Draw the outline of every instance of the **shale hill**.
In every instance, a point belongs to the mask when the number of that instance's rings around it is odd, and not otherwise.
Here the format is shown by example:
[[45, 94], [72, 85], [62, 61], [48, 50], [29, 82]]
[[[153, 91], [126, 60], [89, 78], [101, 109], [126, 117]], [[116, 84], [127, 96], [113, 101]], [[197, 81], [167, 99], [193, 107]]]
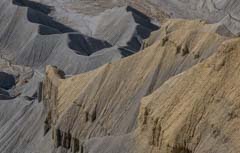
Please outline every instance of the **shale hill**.
[[[113, 152], [117, 150], [121, 152], [152, 152], [177, 153], [182, 152], [187, 153], [194, 152], [198, 153], [203, 152], [238, 152], [240, 148], [238, 144], [238, 117], [237, 83], [234, 84], [238, 66], [232, 63], [238, 61], [239, 39], [230, 40], [215, 33], [218, 25], [209, 25], [199, 20], [192, 21], [182, 20], [169, 20], [163, 26], [160, 31], [156, 32], [161, 39], [156, 39], [154, 43], [140, 52], [130, 57], [112, 63], [90, 72], [64, 79], [64, 74], [55, 67], [48, 66], [45, 80], [43, 84], [43, 101], [48, 111], [45, 127], [52, 132], [52, 139], [56, 150], [62, 150], [76, 152]], [[224, 90], [229, 88], [229, 93]], [[234, 149], [229, 150], [229, 146]]]
[[240, 122], [239, 77], [240, 39], [237, 37], [239, 33], [239, 0], [146, 0], [142, 1], [136, 0], [97, 0], [82, 1], [74, 0], [0, 0], [0, 7], [0, 153], [7, 153], [240, 153]]
[[129, 1], [129, 4], [141, 10], [150, 16], [154, 16], [156, 18], [160, 21], [167, 17], [176, 18], [195, 19], [197, 18], [202, 19], [211, 23], [217, 23], [223, 26], [223, 30], [225, 34], [230, 34], [239, 35], [240, 31], [240, 12], [239, 8], [240, 4], [238, 0], [143, 0], [145, 1], [138, 0]]
[[[47, 64], [60, 66], [66, 73], [71, 74], [88, 71], [96, 68], [108, 62], [113, 61], [132, 54], [138, 51], [141, 47], [142, 41], [148, 37], [152, 31], [157, 30], [158, 26], [152, 24], [150, 18], [149, 18], [138, 11], [130, 7], [121, 7], [105, 10], [96, 16], [85, 17], [98, 27], [94, 28], [90, 28], [91, 35], [86, 35], [90, 32], [86, 30], [79, 31], [63, 24], [55, 20], [50, 15], [51, 11], [52, 11], [50, 6], [27, 0], [2, 0], [0, 3], [1, 8], [0, 13], [1, 26], [0, 37], [0, 54], [14, 63], [20, 65], [26, 65], [38, 69], [44, 69]], [[85, 23], [86, 21], [81, 21]]]

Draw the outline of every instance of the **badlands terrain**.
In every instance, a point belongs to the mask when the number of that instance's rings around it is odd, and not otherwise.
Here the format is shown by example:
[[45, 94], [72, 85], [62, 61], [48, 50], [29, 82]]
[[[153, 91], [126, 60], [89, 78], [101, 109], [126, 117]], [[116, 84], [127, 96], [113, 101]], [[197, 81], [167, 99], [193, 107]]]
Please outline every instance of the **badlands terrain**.
[[240, 1], [236, 0], [0, 0], [0, 153], [240, 153], [240, 37]]

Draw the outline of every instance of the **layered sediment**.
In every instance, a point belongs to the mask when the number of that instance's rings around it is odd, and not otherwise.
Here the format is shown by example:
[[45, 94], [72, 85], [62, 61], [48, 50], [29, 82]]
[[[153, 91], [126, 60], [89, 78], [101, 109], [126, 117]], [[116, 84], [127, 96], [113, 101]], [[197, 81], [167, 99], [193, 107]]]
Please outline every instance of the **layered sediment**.
[[[176, 0], [168, 1], [163, 0], [155, 1], [121, 1], [105, 0], [95, 1], [45, 0], [1, 0], [0, 6], [0, 80], [0, 152], [5, 153], [240, 153], [240, 148], [238, 82], [240, 41], [238, 37], [238, 1], [207, 1], [180, 1]], [[154, 24], [149, 16], [154, 17], [155, 21], [160, 20], [159, 27]], [[194, 19], [195, 20], [177, 19], [168, 19], [177, 17]]]

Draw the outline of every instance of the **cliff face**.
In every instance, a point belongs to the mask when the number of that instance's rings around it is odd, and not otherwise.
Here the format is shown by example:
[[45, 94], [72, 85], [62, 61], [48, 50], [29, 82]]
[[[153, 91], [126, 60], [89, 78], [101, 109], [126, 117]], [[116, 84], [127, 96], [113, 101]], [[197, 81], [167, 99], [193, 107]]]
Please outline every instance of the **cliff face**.
[[140, 141], [147, 138], [153, 152], [172, 152], [176, 153], [181, 152], [193, 153], [213, 152], [220, 153], [239, 152], [240, 148], [239, 143], [239, 95], [238, 91], [239, 53], [239, 39], [234, 39], [225, 42], [221, 45], [216, 53], [204, 62], [197, 65], [185, 72], [170, 79], [153, 93], [142, 100], [139, 118], [139, 131], [141, 134], [139, 140]]
[[[152, 152], [172, 152], [177, 153], [181, 150], [187, 152], [201, 152], [205, 150], [195, 150], [194, 147], [202, 147], [206, 149], [215, 149], [209, 142], [209, 148], [200, 146], [207, 142], [207, 138], [211, 139], [211, 130], [216, 130], [212, 133], [221, 140], [220, 134], [222, 129], [213, 123], [208, 123], [208, 119], [217, 112], [213, 111], [215, 106], [211, 104], [215, 93], [218, 92], [218, 87], [224, 89], [222, 85], [218, 81], [226, 79], [224, 73], [222, 77], [217, 77], [226, 63], [224, 58], [228, 54], [229, 46], [234, 44], [229, 45], [225, 38], [215, 33], [217, 28], [213, 25], [209, 25], [198, 20], [194, 21], [180, 20], [170, 20], [166, 22], [158, 33], [160, 40], [153, 36], [146, 42], [146, 46], [151, 45], [142, 51], [132, 56], [113, 63], [107, 64], [100, 68], [92, 71], [75, 76], [64, 78], [64, 74], [59, 74], [59, 69], [51, 67], [47, 67], [46, 78], [43, 83], [43, 90], [44, 104], [48, 111], [48, 116], [45, 122], [46, 131], [52, 128], [52, 139], [56, 150], [62, 150], [76, 152], [114, 152], [119, 144], [126, 147], [118, 148], [118, 152]], [[212, 77], [214, 85], [208, 78], [210, 74], [217, 76]], [[209, 65], [206, 71], [202, 70], [203, 65]], [[223, 145], [223, 151], [225, 145], [219, 141], [218, 145]], [[212, 120], [217, 122], [218, 115]], [[209, 92], [208, 87], [214, 91]], [[106, 145], [104, 149], [99, 146]], [[221, 107], [220, 103], [215, 107]], [[226, 111], [224, 106], [222, 112]], [[237, 51], [237, 47], [232, 49]], [[229, 140], [231, 135], [227, 135]], [[209, 61], [213, 61], [212, 65]], [[200, 130], [197, 126], [201, 126]], [[235, 148], [234, 152], [238, 152]], [[209, 127], [204, 125], [209, 124]]]

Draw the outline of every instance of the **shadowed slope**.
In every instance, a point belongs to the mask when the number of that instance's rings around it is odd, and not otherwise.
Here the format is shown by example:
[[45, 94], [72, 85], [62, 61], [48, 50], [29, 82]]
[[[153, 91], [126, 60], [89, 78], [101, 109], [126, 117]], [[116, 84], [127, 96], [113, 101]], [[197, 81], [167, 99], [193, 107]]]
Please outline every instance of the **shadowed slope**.
[[[88, 37], [79, 33], [70, 33], [62, 34], [61, 31], [69, 31], [58, 24], [49, 17], [48, 17], [42, 13], [37, 11], [30, 8], [22, 7], [17, 7], [6, 1], [5, 3], [8, 7], [2, 10], [1, 22], [8, 23], [6, 27], [3, 27], [4, 30], [0, 33], [0, 42], [1, 53], [11, 60], [16, 62], [18, 64], [22, 64], [37, 67], [41, 67], [48, 63], [49, 64], [61, 65], [64, 66], [63, 69], [67, 68], [67, 62], [73, 66], [74, 64], [83, 66], [83, 67], [79, 66], [78, 70], [72, 71], [74, 73], [78, 72], [81, 68], [83, 71], [88, 69], [87, 67], [83, 68], [84, 67], [81, 63], [85, 63], [86, 66], [88, 58], [83, 57], [88, 56], [95, 52], [99, 51], [103, 49], [115, 51], [118, 50], [114, 48], [110, 49], [105, 49], [111, 47], [107, 42]], [[105, 63], [111, 59], [113, 53], [109, 53], [109, 58], [101, 58], [98, 59], [94, 62], [99, 64], [102, 59], [102, 63]], [[57, 61], [51, 56], [55, 56], [61, 57]], [[40, 25], [33, 23], [33, 21], [39, 22]], [[5, 17], [10, 14], [12, 15], [7, 18]], [[72, 59], [72, 62], [71, 62], [67, 59]], [[75, 69], [77, 68], [71, 67], [71, 69]], [[60, 60], [62, 64], [57, 64], [60, 62]], [[96, 64], [95, 68], [99, 65]], [[50, 55], [54, 53], [54, 55], [50, 56]], [[94, 67], [94, 63], [91, 67]], [[67, 70], [70, 72], [71, 70]]]
[[207, 21], [210, 23], [218, 23], [222, 26], [222, 30], [218, 32], [223, 35], [227, 35], [229, 36], [234, 35], [238, 36], [240, 31], [240, 13], [239, 9], [240, 5], [240, 0], [169, 0], [145, 0], [144, 2], [137, 0], [132, 1], [134, 2], [130, 1], [131, 5], [141, 9], [148, 14], [152, 15], [157, 18], [161, 20], [166, 17], [179, 18], [183, 18], [194, 19], [199, 18]]
[[9, 74], [4, 72], [0, 72], [0, 88], [6, 89], [7, 90], [12, 88], [15, 84], [15, 80], [14, 76], [13, 76]]
[[39, 3], [33, 1], [27, 0], [13, 0], [13, 4], [17, 4], [16, 5], [28, 7], [43, 13], [45, 14], [49, 14], [52, 10], [53, 8], [50, 6]]
[[[68, 73], [75, 73], [87, 71], [95, 68], [105, 63], [121, 58], [124, 54], [122, 49], [130, 47], [130, 51], [134, 50], [133, 54], [140, 49], [142, 39], [149, 35], [151, 31], [158, 28], [149, 22], [151, 21], [144, 18], [142, 19], [147, 21], [137, 25], [140, 27], [142, 26], [146, 28], [145, 32], [141, 33], [132, 34], [137, 28], [136, 26], [126, 25], [125, 28], [132, 29], [124, 32], [114, 29], [107, 31], [113, 34], [107, 41], [111, 41], [120, 33], [125, 33], [125, 35], [121, 37], [121, 44], [113, 44], [111, 45], [107, 42], [103, 41], [107, 36], [100, 39], [96, 39], [82, 34], [54, 20], [45, 13], [40, 10], [36, 9], [38, 6], [36, 2], [33, 4], [28, 1], [22, 1], [18, 0], [14, 5], [9, 1], [3, 1], [1, 5], [7, 5], [1, 11], [1, 20], [0, 25], [3, 29], [0, 33], [0, 52], [6, 56], [9, 60], [13, 61], [17, 64], [30, 66], [42, 69], [48, 64], [57, 65]], [[131, 13], [125, 13], [129, 15], [121, 17], [134, 21], [131, 16]], [[138, 41], [126, 44], [127, 41], [133, 39]], [[122, 12], [126, 12], [126, 8], [121, 8]], [[45, 7], [41, 5], [40, 8]], [[116, 33], [111, 30], [117, 31]], [[140, 42], [137, 39], [141, 40]], [[114, 28], [120, 27], [118, 26]]]
[[100, 39], [106, 40], [107, 41], [111, 44], [113, 45], [117, 45], [121, 50], [123, 55], [130, 55], [139, 51], [142, 45], [143, 40], [149, 37], [150, 33], [153, 31], [158, 30], [158, 26], [157, 26], [152, 23], [150, 18], [133, 8], [128, 6], [129, 7], [126, 7], [114, 8], [106, 11], [100, 14], [99, 17], [101, 20], [97, 22], [97, 26], [93, 33], [93, 36], [95, 36]]

